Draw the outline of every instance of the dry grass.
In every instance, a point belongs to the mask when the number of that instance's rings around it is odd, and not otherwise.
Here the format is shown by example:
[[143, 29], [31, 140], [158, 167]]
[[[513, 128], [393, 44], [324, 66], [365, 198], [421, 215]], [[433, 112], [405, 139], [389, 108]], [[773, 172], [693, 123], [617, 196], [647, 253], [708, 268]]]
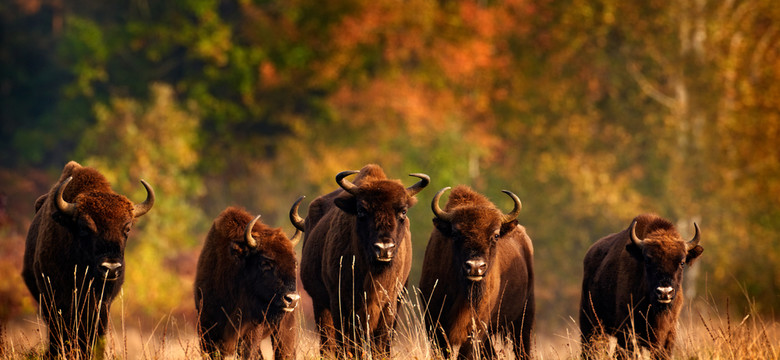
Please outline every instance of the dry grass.
[[[780, 323], [762, 318], [753, 308], [748, 309], [747, 315], [736, 318], [731, 315], [728, 302], [716, 307], [714, 301], [701, 301], [686, 307], [680, 319], [677, 345], [674, 352], [674, 358], [687, 359], [780, 359]], [[106, 359], [191, 359], [201, 357], [193, 319], [185, 319], [172, 315], [163, 316], [157, 324], [148, 330], [138, 324], [132, 324], [123, 317], [123, 304], [121, 296], [114, 304], [114, 317], [106, 341]], [[392, 352], [394, 359], [435, 359], [439, 356], [431, 350], [422, 318], [424, 310], [415, 296], [403, 302]], [[9, 322], [1, 340], [0, 359], [28, 359], [41, 357], [47, 340], [45, 323], [37, 316]], [[571, 319], [569, 326], [549, 332], [536, 332], [534, 355], [536, 359], [578, 359], [580, 354], [580, 337], [576, 321]], [[318, 334], [314, 331], [309, 309], [303, 309], [298, 318], [301, 330], [298, 347], [298, 359], [319, 359]], [[498, 350], [499, 358], [512, 359], [510, 345], [499, 339], [498, 343], [506, 348]], [[602, 351], [603, 358], [610, 358], [609, 353], [614, 346], [613, 340]], [[263, 351], [267, 358], [271, 358], [270, 341], [265, 340]]]

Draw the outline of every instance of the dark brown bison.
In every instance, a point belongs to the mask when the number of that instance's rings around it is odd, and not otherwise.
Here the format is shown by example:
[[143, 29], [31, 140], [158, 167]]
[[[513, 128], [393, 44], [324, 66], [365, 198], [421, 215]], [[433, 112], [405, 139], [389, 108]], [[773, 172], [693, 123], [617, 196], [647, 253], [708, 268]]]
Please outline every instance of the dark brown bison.
[[[422, 174], [410, 174], [422, 180], [405, 189], [399, 180], [389, 180], [379, 166], [371, 164], [359, 171], [345, 171], [338, 174], [336, 180], [341, 189], [319, 197], [310, 204], [305, 223], [306, 234], [303, 243], [301, 265], [301, 278], [304, 289], [311, 295], [315, 317], [320, 334], [322, 355], [335, 351], [348, 356], [365, 356], [361, 349], [368, 345], [376, 358], [389, 356], [391, 332], [395, 324], [397, 304], [408, 279], [412, 258], [410, 226], [406, 214], [408, 209], [416, 203], [415, 195], [429, 183], [429, 176]], [[344, 178], [357, 173], [354, 184]], [[367, 345], [363, 339], [370, 339]]]
[[582, 334], [583, 357], [591, 357], [594, 337], [604, 334], [617, 337], [617, 357], [626, 357], [633, 353], [633, 333], [640, 347], [649, 348], [654, 358], [670, 358], [675, 340], [675, 327], [683, 302], [682, 280], [684, 266], [690, 266], [704, 250], [699, 244], [700, 236], [699, 227], [694, 222], [695, 232], [693, 239], [687, 242], [683, 241], [672, 223], [653, 214], [644, 214], [636, 217], [627, 229], [604, 237], [591, 246], [584, 259], [584, 275], [580, 311], [580, 326]]
[[453, 190], [444, 210], [439, 207], [439, 198], [449, 187], [440, 190], [433, 199], [432, 204], [434, 229], [426, 249], [420, 284], [421, 296], [426, 303], [425, 321], [428, 328], [433, 334], [433, 349], [442, 351], [446, 357], [451, 357], [459, 345], [458, 358], [467, 359], [495, 356], [491, 337], [495, 334], [501, 334], [511, 337], [516, 358], [529, 358], [531, 353], [531, 334], [533, 329], [535, 312], [533, 272], [533, 248], [532, 243], [523, 226], [519, 225], [516, 219], [521, 208], [521, 203], [517, 196], [507, 190], [503, 191], [514, 200], [514, 209], [508, 214], [504, 215], [485, 197], [466, 186], [458, 186]]
[[[249, 213], [236, 207], [228, 207], [215, 220], [208, 234], [198, 262], [195, 283], [195, 302], [199, 317], [199, 332], [202, 350], [213, 357], [218, 358], [236, 353], [243, 359], [263, 357], [260, 351], [260, 341], [270, 335], [276, 359], [294, 359], [297, 334], [295, 311], [299, 298], [296, 289], [296, 263], [294, 247], [302, 235], [298, 229], [290, 240], [279, 228], [271, 228], [258, 221], [259, 215], [253, 219]], [[292, 207], [291, 213], [296, 212], [302, 197]]]
[[43, 317], [49, 328], [49, 347], [47, 358], [62, 355], [69, 357], [92, 357], [93, 346], [97, 345], [95, 352], [101, 357], [103, 349], [103, 336], [107, 327], [109, 309], [124, 280], [125, 266], [124, 251], [129, 232], [136, 218], [145, 214], [152, 208], [155, 198], [154, 192], [150, 185], [141, 180], [147, 192], [147, 199], [141, 204], [134, 204], [124, 196], [114, 193], [104, 176], [96, 170], [71, 161], [65, 166], [57, 183], [49, 192], [38, 199], [35, 205], [36, 212], [27, 235], [22, 276], [33, 297], [39, 300]]

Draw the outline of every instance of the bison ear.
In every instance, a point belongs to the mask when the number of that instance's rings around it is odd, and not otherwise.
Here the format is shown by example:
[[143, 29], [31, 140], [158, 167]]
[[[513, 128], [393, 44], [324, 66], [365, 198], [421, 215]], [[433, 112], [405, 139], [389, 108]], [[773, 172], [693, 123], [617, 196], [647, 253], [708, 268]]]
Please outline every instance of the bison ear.
[[246, 252], [247, 252], [246, 245], [245, 243], [235, 242], [237, 241], [231, 241], [229, 251], [231, 256], [239, 259], [245, 256]]
[[644, 260], [644, 256], [642, 252], [642, 249], [632, 242], [628, 242], [627, 246], [626, 244], [626, 249], [629, 254], [637, 260], [639, 261], [643, 261]]
[[433, 223], [436, 229], [441, 232], [444, 236], [449, 237], [453, 236], [452, 235], [452, 225], [448, 222], [444, 220], [438, 218], [434, 218]]
[[340, 196], [335, 198], [334, 201], [335, 205], [340, 209], [345, 212], [352, 215], [357, 215], [357, 201], [355, 197], [351, 195], [347, 194], [347, 196]]
[[74, 221], [73, 217], [64, 213], [60, 211], [53, 211], [51, 214], [51, 218], [57, 223], [64, 227], [69, 228], [73, 228], [76, 224]]
[[513, 230], [517, 227], [519, 223], [517, 220], [514, 220], [504, 224], [503, 223], [500, 230], [500, 234], [502, 237]]
[[686, 256], [686, 263], [688, 266], [692, 265], [695, 260], [696, 259], [701, 255], [703, 251], [703, 247], [700, 245], [696, 245], [696, 246], [689, 250]]

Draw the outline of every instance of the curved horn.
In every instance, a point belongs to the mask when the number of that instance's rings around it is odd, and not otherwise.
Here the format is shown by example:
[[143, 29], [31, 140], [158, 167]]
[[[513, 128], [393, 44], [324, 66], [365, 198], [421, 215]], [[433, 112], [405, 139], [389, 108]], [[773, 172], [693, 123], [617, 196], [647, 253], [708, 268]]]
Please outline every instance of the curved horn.
[[147, 192], [147, 198], [143, 203], [139, 204], [135, 204], [134, 207], [133, 215], [135, 218], [143, 216], [145, 214], [152, 208], [155, 201], [155, 194], [153, 189], [145, 180], [141, 180], [142, 185], [144, 186]]
[[409, 196], [414, 196], [418, 193], [429, 184], [431, 178], [427, 175], [422, 173], [411, 173], [410, 176], [416, 177], [421, 179], [420, 181], [406, 189]]
[[501, 191], [506, 194], [512, 198], [514, 202], [514, 207], [512, 211], [508, 214], [504, 215], [502, 218], [502, 224], [505, 224], [515, 220], [517, 218], [522, 207], [522, 204], [519, 198], [515, 194], [510, 191], [506, 190]]
[[69, 183], [72, 179], [72, 176], [71, 176], [61, 183], [57, 190], [56, 197], [56, 203], [58, 210], [68, 215], [73, 215], [76, 209], [77, 205], [74, 203], [70, 203], [64, 200], [62, 197], [64, 190]]
[[631, 223], [630, 228], [630, 236], [632, 243], [641, 248], [643, 247], [643, 240], [639, 239], [636, 234], [635, 231], [636, 224], [637, 222], [635, 218]]
[[697, 246], [700, 240], [700, 230], [697, 224], [694, 222], [695, 233], [693, 239], [686, 243], [686, 250], [689, 250]]
[[356, 170], [346, 170], [348, 171], [343, 171], [337, 174], [336, 181], [339, 185], [341, 187], [350, 194], [355, 195], [356, 189], [357, 191], [357, 186], [344, 178], [348, 176], [353, 174], [360, 173]]
[[298, 215], [298, 209], [300, 204], [305, 197], [306, 196], [300, 196], [293, 205], [291, 209], [289, 214], [290, 220], [296, 229], [295, 233], [290, 239], [293, 247], [300, 241], [302, 232], [304, 231], [305, 219]]
[[248, 245], [253, 248], [257, 247], [257, 240], [253, 238], [252, 234], [252, 230], [254, 226], [257, 221], [261, 216], [262, 215], [258, 215], [251, 221], [249, 223], [246, 228], [245, 233], [245, 239]]
[[439, 200], [442, 194], [448, 190], [452, 187], [446, 187], [437, 192], [432, 200], [431, 205], [432, 210], [435, 216], [440, 219], [449, 222], [452, 218], [452, 214], [446, 212], [441, 209], [439, 205]]

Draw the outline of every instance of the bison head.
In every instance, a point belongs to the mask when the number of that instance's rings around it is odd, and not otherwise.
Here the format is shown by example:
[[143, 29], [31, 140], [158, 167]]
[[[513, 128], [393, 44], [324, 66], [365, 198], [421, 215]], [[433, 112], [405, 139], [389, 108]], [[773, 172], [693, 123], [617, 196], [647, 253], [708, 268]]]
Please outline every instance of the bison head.
[[434, 196], [431, 204], [432, 210], [435, 215], [434, 225], [439, 232], [452, 241], [453, 251], [455, 264], [460, 264], [463, 274], [468, 281], [473, 282], [481, 281], [487, 274], [495, 257], [496, 243], [506, 234], [516, 227], [517, 223], [516, 219], [522, 206], [518, 197], [509, 191], [503, 189], [504, 193], [511, 197], [514, 203], [514, 209], [508, 214], [504, 215], [491, 203], [466, 187], [457, 187], [451, 196], [450, 203], [456, 197], [462, 198], [467, 197], [478, 198], [479, 201], [466, 201], [454, 206], [448, 206], [448, 211], [442, 210], [439, 206], [439, 200], [442, 194], [451, 187], [445, 187]]
[[375, 261], [379, 263], [390, 263], [396, 253], [396, 247], [405, 237], [408, 230], [407, 210], [416, 203], [415, 195], [428, 185], [430, 179], [427, 175], [418, 173], [409, 175], [422, 179], [414, 185], [405, 189], [398, 181], [386, 180], [377, 180], [364, 182], [359, 186], [345, 179], [347, 176], [358, 173], [358, 171], [343, 171], [336, 176], [337, 182], [346, 192], [335, 199], [335, 205], [348, 214], [356, 216], [356, 231], [358, 240], [365, 254], [372, 254]]
[[292, 238], [288, 239], [279, 229], [274, 229], [261, 224], [257, 224], [260, 214], [248, 223], [245, 229], [243, 239], [233, 239], [231, 253], [240, 267], [236, 281], [246, 294], [244, 310], [252, 313], [256, 317], [262, 317], [272, 321], [280, 319], [283, 314], [295, 310], [300, 297], [296, 290], [296, 270], [297, 264], [293, 248], [300, 239], [301, 232], [297, 229]]
[[79, 258], [86, 261], [86, 265], [97, 278], [121, 282], [124, 274], [124, 251], [128, 235], [133, 223], [134, 219], [144, 215], [152, 208], [155, 198], [153, 189], [146, 181], [141, 181], [147, 192], [147, 199], [142, 204], [134, 204], [124, 196], [109, 192], [89, 191], [78, 194], [72, 202], [65, 201], [62, 194], [74, 177], [70, 177], [60, 184], [56, 192], [55, 204], [58, 211], [54, 215], [56, 221], [68, 229], [74, 238], [74, 251], [79, 252]]
[[665, 305], [671, 304], [680, 291], [682, 284], [683, 270], [686, 265], [690, 265], [703, 251], [702, 246], [698, 245], [700, 238], [700, 231], [698, 225], [694, 222], [695, 234], [692, 240], [684, 242], [670, 224], [663, 227], [652, 227], [652, 223], [645, 228], [643, 240], [636, 235], [637, 219], [630, 224], [630, 243], [626, 245], [628, 252], [636, 259], [644, 264], [645, 280], [647, 284], [646, 293], [646, 298], [651, 299], [654, 304]]

